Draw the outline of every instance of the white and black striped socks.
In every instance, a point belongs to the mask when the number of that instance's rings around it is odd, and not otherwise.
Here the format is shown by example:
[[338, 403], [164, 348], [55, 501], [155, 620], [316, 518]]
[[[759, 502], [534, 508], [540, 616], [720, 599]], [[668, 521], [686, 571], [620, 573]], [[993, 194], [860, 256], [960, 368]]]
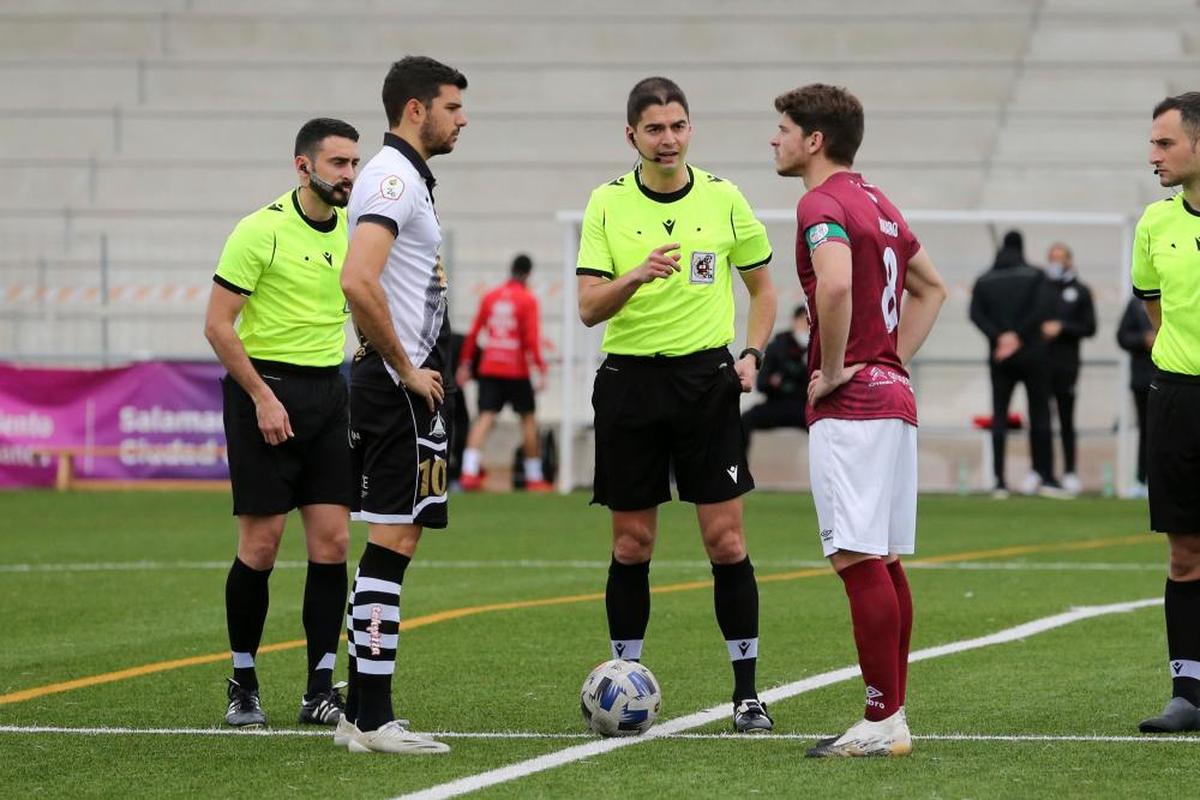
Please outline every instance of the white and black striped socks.
[[404, 573], [410, 561], [408, 557], [368, 541], [357, 571], [349, 606], [348, 629], [351, 676], [348, 716], [363, 731], [374, 730], [395, 718], [392, 706], [391, 687], [397, 652], [400, 615], [399, 602]]

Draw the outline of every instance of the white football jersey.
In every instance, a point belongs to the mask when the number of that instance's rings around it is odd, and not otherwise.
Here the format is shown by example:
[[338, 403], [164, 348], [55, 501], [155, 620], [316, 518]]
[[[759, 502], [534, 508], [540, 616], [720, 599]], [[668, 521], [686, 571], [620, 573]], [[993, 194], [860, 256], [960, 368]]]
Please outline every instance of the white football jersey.
[[[362, 169], [352, 190], [348, 206], [348, 228], [351, 241], [358, 223], [367, 221], [388, 227], [395, 236], [381, 279], [396, 334], [410, 361], [417, 366], [446, 371], [446, 354], [438, 347], [440, 338], [448, 337], [447, 282], [440, 256], [442, 236], [431, 193], [434, 179], [427, 165], [408, 143], [390, 132], [385, 134], [384, 146]], [[394, 381], [400, 380], [390, 365], [386, 366]]]

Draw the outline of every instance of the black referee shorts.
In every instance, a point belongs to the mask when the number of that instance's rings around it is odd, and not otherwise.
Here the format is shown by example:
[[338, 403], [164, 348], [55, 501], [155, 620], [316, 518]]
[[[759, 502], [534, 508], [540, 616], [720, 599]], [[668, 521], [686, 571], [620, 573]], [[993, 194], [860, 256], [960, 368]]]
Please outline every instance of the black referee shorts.
[[652, 508], [671, 499], [670, 478], [673, 468], [680, 500], [698, 504], [710, 504], [735, 499], [754, 487], [746, 458], [745, 435], [739, 411], [740, 384], [731, 355], [723, 347], [678, 357], [609, 355], [596, 373], [592, 402], [595, 413], [595, 468], [593, 501], [618, 512]]
[[1147, 479], [1152, 530], [1180, 534], [1200, 534], [1200, 407], [1200, 377], [1164, 372], [1159, 370], [1150, 387], [1147, 414]]
[[295, 437], [275, 446], [268, 444], [258, 426], [254, 401], [231, 376], [223, 376], [223, 415], [235, 515], [276, 515], [310, 504], [350, 505], [354, 491], [348, 439], [348, 399], [346, 383], [336, 367], [306, 367], [254, 359], [252, 363], [286, 409]]
[[500, 412], [506, 404], [510, 404], [515, 412], [522, 415], [534, 412], [535, 408], [534, 394], [531, 382], [528, 378], [515, 379], [481, 376], [477, 380], [479, 392], [478, 399], [478, 409], [480, 414], [487, 412]]
[[447, 393], [443, 403], [431, 413], [425, 399], [397, 385], [386, 370], [381, 355], [370, 349], [352, 365], [350, 412], [350, 437], [357, 488], [351, 508], [354, 519], [371, 523], [420, 525], [429, 528], [445, 528], [448, 523], [448, 445], [453, 437], [454, 403], [459, 399], [457, 393]]

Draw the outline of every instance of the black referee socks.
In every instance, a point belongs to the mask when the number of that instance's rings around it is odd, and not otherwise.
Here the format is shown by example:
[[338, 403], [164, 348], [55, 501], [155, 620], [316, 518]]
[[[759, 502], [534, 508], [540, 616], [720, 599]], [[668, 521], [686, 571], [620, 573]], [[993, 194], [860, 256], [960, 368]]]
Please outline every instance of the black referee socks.
[[1194, 705], [1200, 706], [1200, 581], [1178, 582], [1168, 579], [1166, 583], [1164, 599], [1168, 648], [1173, 686], [1173, 696], [1185, 698]]
[[755, 682], [759, 627], [759, 596], [753, 567], [748, 556], [741, 561], [731, 564], [711, 564], [714, 578], [714, 605], [718, 624], [725, 639], [734, 674], [735, 683], [733, 702], [757, 697]]
[[259, 687], [255, 669], [255, 657], [260, 644], [269, 604], [269, 591], [268, 582], [272, 569], [257, 571], [235, 558], [227, 577], [225, 593], [226, 603], [227, 625], [234, 670], [234, 679], [243, 689], [254, 690]]
[[613, 657], [640, 661], [644, 639], [650, 615], [649, 561], [636, 564], [622, 564], [613, 556], [611, 560], [606, 588], [606, 609]]
[[303, 599], [302, 618], [307, 640], [308, 670], [309, 674], [307, 696], [311, 698], [314, 694], [328, 692], [332, 687], [332, 679], [341, 629], [343, 604], [347, 593], [346, 563], [324, 564], [309, 561]]

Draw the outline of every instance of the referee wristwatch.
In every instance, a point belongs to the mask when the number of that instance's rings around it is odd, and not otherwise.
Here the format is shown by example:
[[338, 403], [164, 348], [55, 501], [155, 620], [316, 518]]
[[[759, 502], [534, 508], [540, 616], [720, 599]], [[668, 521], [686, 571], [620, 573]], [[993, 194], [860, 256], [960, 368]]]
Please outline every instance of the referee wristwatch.
[[748, 355], [750, 355], [754, 357], [756, 364], [756, 370], [761, 369], [763, 358], [763, 352], [757, 348], [753, 347], [748, 347], [739, 352], [738, 360], [740, 360]]

